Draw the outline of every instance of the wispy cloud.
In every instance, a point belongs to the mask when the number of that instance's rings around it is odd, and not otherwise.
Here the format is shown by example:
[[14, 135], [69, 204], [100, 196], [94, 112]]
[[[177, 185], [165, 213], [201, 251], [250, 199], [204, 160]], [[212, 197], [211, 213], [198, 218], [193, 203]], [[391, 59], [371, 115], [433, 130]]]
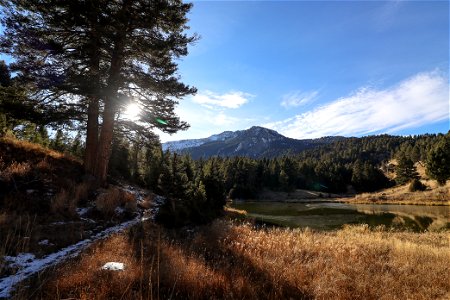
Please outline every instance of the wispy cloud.
[[307, 104], [310, 103], [315, 100], [318, 94], [318, 91], [300, 92], [302, 91], [295, 91], [284, 95], [282, 98], [281, 106], [282, 106], [286, 108], [302, 106]]
[[378, 31], [383, 31], [387, 29], [397, 20], [397, 16], [400, 10], [404, 3], [404, 1], [400, 0], [393, 0], [385, 2], [375, 13], [374, 18], [375, 26]]
[[325, 105], [285, 120], [264, 125], [268, 127], [274, 129], [287, 136], [294, 138], [313, 138], [334, 135], [361, 135], [384, 132], [393, 133], [400, 130], [438, 122], [449, 118], [449, 86], [447, 77], [436, 71], [434, 72], [421, 73], [407, 79], [388, 89], [377, 89], [369, 87], [363, 87], [346, 97], [340, 98]]
[[218, 109], [212, 109], [202, 106], [187, 100], [186, 101], [182, 101], [176, 110], [178, 116], [183, 120], [188, 122], [191, 126], [188, 131], [181, 131], [173, 135], [159, 133], [162, 142], [177, 140], [199, 138], [203, 138], [228, 130], [234, 131], [249, 127], [255, 123], [257, 119], [249, 117], [243, 117], [239, 110], [233, 110], [224, 108]]
[[214, 107], [229, 108], [233, 109], [238, 108], [247, 103], [254, 96], [251, 94], [239, 91], [233, 91], [226, 93], [222, 94], [218, 94], [207, 90], [203, 92], [200, 92], [194, 96], [193, 95], [192, 102], [197, 103], [209, 108]]

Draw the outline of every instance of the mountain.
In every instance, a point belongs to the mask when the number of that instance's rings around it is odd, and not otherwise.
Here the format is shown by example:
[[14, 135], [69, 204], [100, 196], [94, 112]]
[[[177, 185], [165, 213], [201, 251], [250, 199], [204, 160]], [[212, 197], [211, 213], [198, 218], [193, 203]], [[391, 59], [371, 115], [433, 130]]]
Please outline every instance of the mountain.
[[232, 132], [228, 131], [202, 139], [194, 139], [168, 142], [163, 144], [163, 151], [167, 150], [179, 153], [186, 153], [191, 155], [193, 159], [206, 158], [212, 156], [245, 156], [254, 158], [273, 157], [279, 156], [285, 154], [293, 154], [322, 145], [328, 144], [344, 138], [340, 137], [328, 137], [317, 139], [311, 139], [299, 140], [286, 137], [273, 130], [257, 126], [245, 130]]
[[224, 132], [219, 134], [213, 135], [207, 138], [199, 139], [192, 139], [176, 141], [167, 142], [162, 144], [163, 151], [169, 150], [170, 151], [179, 151], [184, 149], [193, 147], [197, 147], [209, 142], [222, 141], [233, 138], [237, 136], [237, 132], [227, 131]]

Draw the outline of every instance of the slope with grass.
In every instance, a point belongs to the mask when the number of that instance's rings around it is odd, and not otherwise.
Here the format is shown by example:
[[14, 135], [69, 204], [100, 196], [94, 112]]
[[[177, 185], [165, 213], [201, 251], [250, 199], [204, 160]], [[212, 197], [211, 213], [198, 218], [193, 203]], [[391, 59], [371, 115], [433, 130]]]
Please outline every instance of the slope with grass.
[[[0, 144], [0, 298], [7, 297], [16, 284], [52, 265], [78, 253], [97, 239], [105, 238], [112, 233], [132, 225], [138, 221], [146, 209], [152, 208], [146, 204], [150, 199], [147, 191], [127, 186], [110, 186], [105, 189], [98, 189], [88, 177], [84, 177], [81, 164], [76, 158], [44, 148], [38, 145], [10, 138], [1, 138]], [[142, 203], [142, 209], [137, 207]]]
[[[347, 227], [341, 230], [330, 232], [255, 227], [250, 224], [219, 220], [208, 226], [186, 228], [176, 231], [163, 229], [152, 222], [141, 223], [125, 233], [116, 235], [91, 247], [79, 257], [36, 279], [31, 287], [20, 291], [17, 298], [26, 298], [31, 294], [39, 298], [51, 298], [104, 299], [304, 299], [445, 299], [450, 296], [449, 253], [448, 232], [420, 233], [386, 231], [381, 228], [371, 230], [366, 226]], [[109, 261], [125, 263], [125, 269], [119, 272], [107, 271], [100, 268]]]
[[[338, 199], [341, 201], [351, 203], [363, 203], [386, 204], [400, 204], [423, 205], [450, 205], [450, 180], [444, 185], [439, 185], [436, 180], [430, 179], [426, 172], [424, 164], [419, 162], [415, 164], [420, 181], [426, 189], [422, 191], [419, 190], [415, 191], [411, 191], [411, 183], [400, 185], [394, 187], [371, 193], [362, 193], [350, 198]], [[395, 172], [386, 172], [385, 175], [392, 179], [396, 178]], [[388, 163], [392, 165], [397, 165], [396, 160], [392, 160]]]

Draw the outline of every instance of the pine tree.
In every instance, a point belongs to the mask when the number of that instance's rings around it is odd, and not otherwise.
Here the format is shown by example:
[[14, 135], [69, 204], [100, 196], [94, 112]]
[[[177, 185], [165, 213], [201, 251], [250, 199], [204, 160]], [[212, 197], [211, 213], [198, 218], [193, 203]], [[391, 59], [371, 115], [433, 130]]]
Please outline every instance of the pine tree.
[[63, 152], [66, 150], [66, 137], [62, 130], [60, 129], [58, 129], [54, 138], [50, 143], [50, 147], [53, 149], [58, 151]]
[[163, 155], [162, 150], [160, 144], [156, 145], [151, 144], [146, 146], [145, 159], [145, 168], [146, 166], [145, 175], [145, 182], [147, 187], [154, 192], [158, 192], [158, 181], [162, 171], [163, 165]]
[[[105, 182], [114, 131], [116, 127], [149, 138], [156, 138], [151, 131], [156, 127], [166, 132], [172, 133], [189, 126], [175, 115], [174, 108], [178, 100], [197, 91], [179, 81], [175, 60], [187, 54], [187, 45], [195, 40], [197, 36], [189, 36], [184, 33], [187, 21], [186, 15], [192, 6], [179, 0], [170, 1], [120, 0], [108, 1], [104, 0], [82, 1], [44, 0], [38, 1], [4, 0], [5, 10], [3, 20], [6, 28], [2, 41], [3, 51], [12, 55], [16, 60], [15, 68], [24, 82], [34, 82], [39, 89], [35, 95], [37, 104], [46, 101], [45, 109], [53, 109], [52, 114], [64, 112], [67, 118], [87, 121], [87, 134], [85, 162], [85, 169], [97, 176], [101, 183]], [[144, 112], [139, 123], [117, 119], [119, 113], [131, 100], [138, 101]], [[101, 132], [98, 136], [99, 101], [103, 104]], [[67, 99], [77, 100], [77, 103], [69, 103]]]
[[205, 192], [208, 203], [209, 209], [216, 215], [222, 212], [223, 208], [226, 203], [226, 199], [225, 186], [223, 176], [220, 172], [218, 164], [216, 159], [210, 159], [205, 165], [203, 169], [203, 176], [201, 180], [204, 185]]
[[109, 164], [110, 174], [115, 177], [122, 178], [128, 181], [131, 177], [130, 168], [131, 163], [130, 162], [130, 149], [129, 145], [119, 133], [114, 136], [111, 153], [111, 159], [109, 160]]
[[418, 179], [419, 177], [415, 166], [412, 160], [408, 158], [407, 158], [402, 152], [398, 158], [398, 162], [395, 171], [396, 169], [396, 177], [395, 179], [398, 184], [404, 184], [414, 179]]
[[431, 150], [428, 155], [426, 166], [426, 171], [428, 175], [432, 178], [437, 180], [440, 185], [445, 185], [446, 181], [450, 179], [450, 132], [441, 138]]
[[81, 135], [82, 134], [78, 133], [77, 134], [71, 143], [70, 150], [71, 153], [76, 156], [81, 158], [82, 156], [83, 158], [83, 145], [84, 147], [82, 140]]

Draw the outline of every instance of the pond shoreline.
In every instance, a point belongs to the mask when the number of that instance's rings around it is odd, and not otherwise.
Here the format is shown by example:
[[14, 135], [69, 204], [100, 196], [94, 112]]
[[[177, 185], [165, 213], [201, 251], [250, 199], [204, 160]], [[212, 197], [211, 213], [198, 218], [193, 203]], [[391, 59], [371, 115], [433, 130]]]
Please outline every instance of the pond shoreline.
[[313, 229], [324, 230], [337, 229], [347, 224], [366, 224], [372, 227], [382, 225], [389, 227], [405, 230], [410, 230], [417, 231], [450, 229], [450, 224], [447, 220], [448, 210], [447, 206], [427, 205], [419, 205], [368, 203], [351, 203], [339, 201], [323, 201], [323, 199], [307, 199], [300, 201], [236, 201], [230, 205], [232, 209], [239, 211], [245, 211], [245, 217], [249, 217], [263, 223], [293, 228], [302, 227], [309, 227]]
[[428, 201], [424, 200], [424, 202], [407, 200], [370, 200], [349, 198], [345, 197], [346, 198], [328, 198], [306, 199], [286, 199], [282, 200], [264, 199], [236, 199], [229, 201], [232, 203], [303, 203], [307, 204], [314, 203], [336, 203], [359, 204], [389, 205], [405, 205], [428, 206], [450, 206], [450, 201], [441, 202], [435, 201]]

